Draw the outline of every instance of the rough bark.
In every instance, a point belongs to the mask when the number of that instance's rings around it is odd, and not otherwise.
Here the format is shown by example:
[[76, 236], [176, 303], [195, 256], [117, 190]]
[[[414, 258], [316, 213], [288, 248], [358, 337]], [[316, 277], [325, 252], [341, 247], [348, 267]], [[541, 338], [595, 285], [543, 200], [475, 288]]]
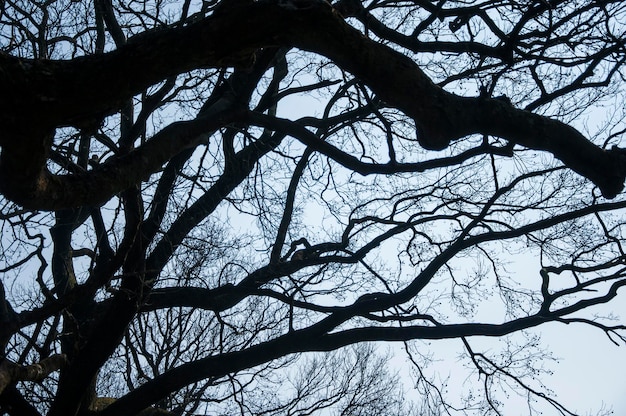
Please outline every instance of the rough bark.
[[24, 366], [15, 363], [5, 359], [0, 364], [0, 395], [11, 384], [20, 381], [41, 381], [51, 373], [60, 369], [68, 363], [65, 354], [55, 354], [37, 363]]

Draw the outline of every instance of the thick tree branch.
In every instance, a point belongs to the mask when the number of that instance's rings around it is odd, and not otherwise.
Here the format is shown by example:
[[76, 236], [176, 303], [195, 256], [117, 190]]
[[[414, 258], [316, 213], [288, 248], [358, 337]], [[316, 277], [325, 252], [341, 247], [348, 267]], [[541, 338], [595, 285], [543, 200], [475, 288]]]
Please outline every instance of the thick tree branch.
[[[486, 134], [501, 137], [523, 146], [550, 152], [572, 169], [594, 182], [606, 197], [614, 197], [622, 190], [626, 171], [626, 157], [621, 150], [606, 151], [594, 145], [578, 132], [566, 124], [515, 108], [506, 102], [494, 99], [460, 97], [437, 87], [410, 58], [365, 37], [344, 21], [328, 3], [312, 1], [297, 9], [261, 2], [222, 13], [187, 26], [148, 32], [131, 39], [127, 44], [110, 53], [63, 61], [29, 61], [0, 54], [0, 95], [13, 98], [0, 104], [1, 121], [11, 126], [0, 138], [0, 144], [3, 148], [0, 172], [1, 183], [12, 182], [12, 186], [3, 185], [2, 190], [8, 197], [28, 206], [46, 209], [87, 203], [90, 198], [80, 198], [78, 191], [70, 192], [74, 199], [63, 197], [69, 189], [94, 187], [90, 177], [48, 178], [44, 171], [47, 152], [51, 143], [49, 130], [58, 125], [88, 123], [118, 108], [123, 100], [168, 77], [192, 69], [209, 66], [217, 67], [249, 64], [257, 48], [272, 46], [293, 46], [324, 55], [361, 79], [389, 105], [396, 107], [415, 120], [418, 140], [427, 149], [444, 149], [451, 141], [473, 134]], [[25, 124], [34, 113], [44, 132], [32, 132], [24, 137], [19, 137]], [[18, 175], [28, 185], [19, 188], [10, 178], [16, 170], [24, 171]]]
[[[29, 151], [28, 145], [6, 146], [0, 156], [0, 190], [5, 196], [22, 205], [34, 209], [53, 210], [84, 205], [98, 205], [105, 202], [114, 195], [146, 179], [153, 173], [161, 169], [164, 164], [183, 150], [192, 148], [206, 141], [213, 132], [236, 119], [238, 111], [231, 110], [185, 122], [173, 123], [162, 130], [143, 145], [124, 156], [114, 157], [89, 171], [67, 175], [52, 175], [42, 163], [46, 159], [36, 157], [38, 151]], [[39, 136], [22, 137], [25, 144], [37, 142]]]
[[56, 354], [44, 359], [38, 363], [25, 366], [17, 364], [5, 359], [0, 364], [0, 395], [7, 386], [18, 381], [41, 381], [51, 373], [60, 369], [67, 364], [67, 357], [63, 354]]
[[[330, 351], [359, 342], [372, 341], [405, 341], [415, 339], [428, 339], [432, 340], [476, 336], [493, 336], [498, 337], [553, 321], [561, 321], [562, 317], [585, 309], [591, 305], [606, 303], [615, 297], [618, 289], [626, 284], [623, 280], [614, 283], [605, 295], [580, 301], [574, 304], [551, 312], [543, 311], [537, 314], [512, 320], [501, 324], [473, 323], [425, 326], [421, 325], [400, 327], [368, 327], [356, 328], [330, 333], [334, 327], [327, 327], [323, 322], [330, 320], [338, 324], [353, 316], [361, 315], [363, 302], [357, 302], [305, 329], [290, 332], [270, 341], [265, 342], [240, 351], [212, 356], [177, 367], [148, 382], [120, 399], [102, 412], [103, 416], [127, 413], [132, 414], [150, 405], [160, 398], [189, 384], [210, 377], [219, 377], [267, 362], [279, 357], [298, 352], [315, 351]], [[329, 330], [320, 334], [320, 327]]]

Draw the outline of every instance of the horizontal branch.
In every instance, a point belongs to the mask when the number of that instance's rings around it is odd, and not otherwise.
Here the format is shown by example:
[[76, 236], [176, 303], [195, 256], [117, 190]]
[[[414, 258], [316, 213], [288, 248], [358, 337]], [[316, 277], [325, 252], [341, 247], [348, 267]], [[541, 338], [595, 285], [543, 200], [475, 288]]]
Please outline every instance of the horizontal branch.
[[310, 148], [330, 158], [346, 168], [365, 176], [373, 174], [390, 174], [423, 172], [433, 169], [458, 165], [474, 157], [482, 155], [490, 155], [513, 156], [513, 152], [510, 146], [495, 146], [484, 143], [480, 145], [453, 156], [432, 159], [420, 162], [402, 163], [390, 161], [386, 163], [372, 163], [364, 162], [358, 158], [347, 153], [335, 146], [321, 139], [312, 132], [296, 121], [269, 116], [258, 113], [251, 112], [244, 118], [252, 124], [282, 132], [297, 139]]
[[[52, 177], [46, 173], [47, 154], [52, 143], [51, 133], [55, 127], [68, 124], [78, 126], [90, 125], [118, 109], [124, 100], [167, 78], [196, 68], [251, 65], [256, 49], [277, 46], [295, 47], [325, 56], [343, 69], [351, 72], [370, 88], [388, 105], [399, 109], [415, 120], [418, 141], [426, 149], [445, 149], [452, 141], [474, 134], [494, 135], [529, 148], [550, 152], [567, 166], [596, 184], [605, 197], [612, 198], [621, 192], [626, 174], [626, 154], [622, 149], [605, 150], [593, 144], [573, 128], [561, 122], [515, 108], [505, 100], [460, 96], [447, 92], [434, 84], [415, 62], [408, 57], [368, 38], [344, 21], [340, 14], [325, 1], [305, 0], [295, 6], [263, 1], [225, 11], [187, 26], [150, 31], [130, 39], [127, 44], [109, 53], [78, 58], [66, 61], [26, 60], [0, 53], [0, 95], [11, 98], [0, 102], [0, 122], [7, 127], [0, 137], [2, 152], [0, 163], [0, 190], [9, 198], [31, 208], [50, 209], [85, 204], [106, 199], [120, 186], [107, 187], [98, 198], [80, 196], [81, 192], [106, 184], [117, 171], [87, 176]], [[124, 183], [139, 182], [151, 172], [127, 168]]]
[[51, 373], [60, 369], [66, 365], [67, 361], [67, 357], [63, 354], [54, 354], [38, 363], [24, 366], [15, 363], [5, 359], [0, 364], [0, 395], [7, 386], [18, 381], [41, 381]]

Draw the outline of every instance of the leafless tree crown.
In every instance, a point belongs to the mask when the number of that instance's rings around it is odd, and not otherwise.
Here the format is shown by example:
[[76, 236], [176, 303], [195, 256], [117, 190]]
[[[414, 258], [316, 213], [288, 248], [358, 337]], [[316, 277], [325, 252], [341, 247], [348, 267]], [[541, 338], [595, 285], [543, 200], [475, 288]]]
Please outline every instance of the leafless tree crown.
[[[406, 0], [201, 0], [46, 0], [0, 0], [0, 346], [0, 413], [23, 416], [239, 414], [243, 415], [506, 414], [514, 397], [533, 415], [548, 407], [565, 416], [578, 413], [553, 395], [541, 376], [552, 357], [540, 341], [541, 328], [561, 323], [590, 326], [616, 344], [624, 344], [626, 327], [606, 313], [625, 284], [623, 187], [626, 176], [625, 114], [626, 2], [615, 0]], [[460, 392], [448, 392], [446, 380], [433, 374], [438, 346], [455, 344], [471, 381]], [[409, 395], [374, 341], [401, 345], [414, 385]], [[484, 343], [485, 337], [500, 340], [497, 347]]]

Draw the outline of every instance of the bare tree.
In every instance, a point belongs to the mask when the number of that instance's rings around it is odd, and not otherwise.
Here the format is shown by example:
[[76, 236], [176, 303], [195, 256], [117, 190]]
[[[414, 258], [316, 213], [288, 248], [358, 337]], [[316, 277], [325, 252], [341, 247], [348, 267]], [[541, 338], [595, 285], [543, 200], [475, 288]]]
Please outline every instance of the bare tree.
[[[0, 179], [2, 235], [0, 298], [0, 410], [13, 415], [253, 414], [505, 414], [508, 395], [520, 395], [531, 415], [548, 405], [561, 414], [576, 414], [542, 384], [542, 365], [549, 358], [535, 329], [554, 323], [588, 325], [623, 345], [626, 326], [608, 316], [593, 315], [598, 305], [612, 304], [625, 280], [623, 188], [626, 172], [624, 82], [626, 4], [618, 0], [462, 1], [297, 0], [219, 1], [6, 0], [0, 3]], [[445, 380], [428, 375], [429, 345], [456, 339], [471, 375], [480, 381], [461, 396], [447, 392]], [[405, 398], [400, 382], [367, 342], [396, 341], [403, 345], [414, 374], [419, 407]], [[483, 348], [479, 337], [498, 337], [502, 348]]]

